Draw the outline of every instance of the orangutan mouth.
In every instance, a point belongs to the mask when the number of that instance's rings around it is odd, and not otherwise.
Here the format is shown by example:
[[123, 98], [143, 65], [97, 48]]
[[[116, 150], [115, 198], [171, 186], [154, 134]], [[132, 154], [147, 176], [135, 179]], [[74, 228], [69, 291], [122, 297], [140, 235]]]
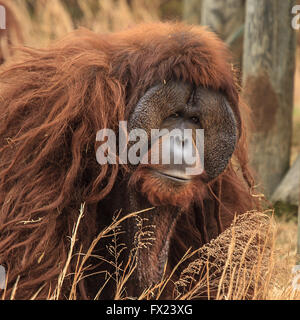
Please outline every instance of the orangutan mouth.
[[158, 175], [168, 179], [170, 179], [174, 181], [181, 182], [187, 182], [191, 181], [191, 178], [187, 176], [180, 174], [182, 173], [176, 174], [172, 173], [172, 174], [164, 172], [158, 171], [155, 172], [158, 174]]

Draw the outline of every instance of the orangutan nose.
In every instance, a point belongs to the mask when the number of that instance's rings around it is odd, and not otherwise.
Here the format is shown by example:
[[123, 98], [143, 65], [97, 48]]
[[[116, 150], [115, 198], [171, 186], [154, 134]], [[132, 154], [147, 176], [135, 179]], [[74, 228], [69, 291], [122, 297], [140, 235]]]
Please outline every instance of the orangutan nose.
[[184, 136], [184, 132], [182, 130], [173, 138], [174, 142], [173, 144], [171, 140], [170, 147], [170, 164], [174, 165], [179, 164], [183, 165], [184, 166], [180, 168], [183, 170], [185, 166], [189, 166], [194, 165], [195, 161], [196, 160], [192, 159], [193, 152], [195, 152], [192, 141], [187, 137]]

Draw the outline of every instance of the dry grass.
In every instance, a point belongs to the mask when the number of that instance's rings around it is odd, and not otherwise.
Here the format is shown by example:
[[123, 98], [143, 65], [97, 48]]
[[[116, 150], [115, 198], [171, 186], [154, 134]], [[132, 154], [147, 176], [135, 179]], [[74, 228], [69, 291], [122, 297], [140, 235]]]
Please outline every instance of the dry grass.
[[273, 287], [269, 294], [269, 299], [292, 300], [296, 299], [299, 300], [300, 296], [295, 294], [291, 289], [290, 285], [293, 277], [292, 274], [292, 270], [296, 263], [296, 252], [297, 230], [297, 225], [295, 220], [291, 220], [287, 221], [281, 218], [281, 219], [277, 221], [277, 228], [275, 242], [275, 248], [277, 253], [275, 257], [276, 279], [277, 285]]
[[[93, 0], [78, 0], [79, 5], [83, 13], [83, 19], [81, 19], [80, 24], [89, 28], [97, 32], [106, 32], [122, 30], [135, 23], [143, 22], [158, 21], [158, 9], [160, 4], [159, 0], [148, 1], [142, 0], [135, 0], [131, 1], [131, 9], [126, 0], [110, 1], [112, 0], [97, 0], [96, 2]], [[95, 6], [98, 10], [94, 11]]]
[[[300, 300], [300, 291], [293, 290], [292, 283], [293, 279], [292, 268], [295, 263], [295, 225], [290, 222], [277, 224], [269, 212], [249, 212], [236, 218], [231, 227], [226, 230], [217, 238], [201, 248], [193, 252], [189, 250], [169, 275], [164, 274], [160, 282], [144, 291], [139, 297], [129, 297], [126, 293], [126, 284], [135, 269], [138, 250], [146, 247], [150, 250], [153, 239], [151, 229], [143, 228], [143, 220], [139, 218], [139, 212], [132, 213], [120, 219], [115, 217], [110, 226], [100, 232], [91, 244], [89, 250], [83, 254], [81, 246], [78, 252], [74, 252], [77, 230], [84, 213], [84, 206], [82, 206], [77, 221], [70, 236], [70, 246], [68, 258], [58, 278], [56, 287], [48, 294], [48, 299], [53, 300], [61, 299], [76, 300], [78, 295], [78, 283], [86, 276], [87, 262], [92, 255], [96, 244], [104, 238], [111, 237], [111, 244], [108, 248], [112, 259], [108, 261], [115, 268], [113, 273], [105, 272], [103, 275], [107, 281], [99, 290], [94, 299], [101, 299], [101, 294], [108, 280], [112, 279], [115, 283], [115, 300], [134, 299], [159, 299], [165, 287], [180, 264], [187, 260], [191, 261], [181, 274], [180, 279], [175, 283], [174, 300], [184, 300], [195, 299], [207, 292], [207, 299], [213, 298], [231, 300], [257, 299], [264, 300], [276, 299], [285, 300]], [[118, 235], [122, 232], [120, 225], [125, 219], [136, 217], [140, 229], [136, 235], [136, 248], [132, 250], [127, 261], [120, 261], [120, 254], [125, 248], [124, 244], [118, 242]], [[62, 288], [65, 280], [72, 280], [68, 296], [62, 295]], [[73, 258], [76, 262], [76, 269], [74, 273], [69, 272], [70, 263]], [[11, 294], [10, 299], [14, 299], [18, 286], [18, 279]], [[31, 298], [38, 299], [43, 286]], [[287, 233], [291, 234], [288, 242], [286, 238]], [[97, 259], [105, 259], [98, 256]], [[4, 290], [3, 299], [6, 295]]]
[[[126, 0], [118, 0], [114, 1], [108, 0], [72, 0], [80, 14], [80, 18], [75, 19], [65, 5], [66, 1], [58, 0], [38, 0], [34, 1], [16, 0], [9, 0], [10, 5], [14, 11], [22, 27], [22, 31], [24, 34], [25, 44], [30, 46], [39, 47], [47, 46], [50, 42], [63, 36], [67, 33], [75, 29], [75, 26], [84, 27], [88, 28], [96, 32], [108, 32], [121, 30], [139, 22], [159, 21], [159, 8], [162, 0], [154, 0], [150, 1], [144, 0], [132, 0], [130, 7]], [[28, 3], [34, 3], [33, 12], [26, 3]]]
[[[73, 284], [68, 299], [76, 299], [77, 284], [84, 276], [86, 262], [91, 255], [96, 243], [104, 237], [111, 236], [112, 240], [109, 248], [115, 270], [114, 274], [107, 274], [107, 279], [114, 279], [116, 287], [115, 299], [159, 299], [165, 287], [180, 264], [187, 260], [194, 259], [184, 271], [176, 284], [176, 290], [174, 299], [193, 299], [201, 295], [203, 289], [209, 288], [208, 292], [217, 290], [217, 299], [237, 300], [242, 299], [281, 299], [291, 300], [300, 299], [300, 291], [294, 291], [291, 285], [293, 278], [292, 269], [295, 263], [296, 235], [296, 225], [292, 222], [288, 222], [277, 224], [270, 213], [249, 212], [235, 220], [230, 228], [208, 244], [194, 252], [188, 251], [178, 264], [168, 276], [164, 274], [160, 283], [146, 290], [138, 297], [127, 297], [126, 292], [126, 283], [134, 271], [137, 253], [140, 248], [148, 247], [151, 251], [151, 244], [153, 240], [151, 230], [143, 228], [143, 220], [139, 219], [139, 212], [132, 213], [121, 219], [115, 218], [110, 226], [103, 230], [93, 242], [88, 252], [84, 254], [80, 252], [73, 255], [73, 245], [76, 238], [76, 233], [83, 211], [83, 206], [71, 238], [70, 253], [66, 265], [63, 269], [52, 299], [59, 299], [59, 290], [66, 276], [73, 276]], [[120, 253], [125, 248], [124, 244], [118, 242], [118, 235], [121, 231], [120, 226], [121, 222], [131, 217], [136, 217], [140, 228], [136, 236], [136, 247], [131, 253], [125, 265], [119, 260]], [[72, 256], [78, 259], [78, 267], [74, 275], [67, 275], [67, 268]], [[101, 291], [106, 288], [104, 284], [94, 299], [101, 299]], [[202, 266], [208, 267], [206, 272], [201, 274]], [[253, 290], [249, 297], [249, 290], [252, 286]], [[286, 239], [286, 234], [289, 234], [289, 239]]]
[[[199, 249], [199, 258], [192, 262], [183, 273], [177, 284], [189, 289], [183, 296], [184, 299], [193, 299], [200, 295], [202, 290], [208, 288], [208, 299], [210, 295], [209, 292], [216, 292], [216, 299], [238, 300], [251, 298], [256, 299], [265, 296], [265, 293], [270, 285], [273, 273], [274, 240], [275, 228], [273, 221], [267, 214], [256, 212], [248, 212], [241, 216], [237, 217], [230, 228], [226, 230], [215, 239], [208, 244]], [[204, 266], [208, 266], [208, 270], [202, 278], [202, 281], [198, 281], [191, 290], [190, 284], [194, 281], [195, 275], [200, 273]]]

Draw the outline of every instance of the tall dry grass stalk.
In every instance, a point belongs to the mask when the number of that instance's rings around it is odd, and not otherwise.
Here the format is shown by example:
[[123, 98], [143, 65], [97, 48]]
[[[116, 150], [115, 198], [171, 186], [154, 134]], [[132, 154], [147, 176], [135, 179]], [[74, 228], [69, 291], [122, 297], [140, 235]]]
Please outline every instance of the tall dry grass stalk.
[[[111, 263], [115, 269], [115, 274], [110, 274], [107, 270], [106, 275], [107, 280], [103, 287], [100, 287], [95, 299], [101, 298], [101, 293], [108, 281], [113, 278], [116, 284], [116, 288], [115, 299], [122, 299], [125, 289], [125, 285], [135, 268], [136, 256], [139, 248], [147, 246], [153, 238], [151, 238], [152, 234], [149, 230], [145, 230], [143, 226], [143, 220], [138, 217], [138, 214], [151, 210], [151, 208], [129, 214], [119, 219], [119, 215], [113, 218], [113, 222], [108, 227], [101, 231], [91, 244], [87, 252], [82, 254], [82, 246], [77, 254], [73, 252], [74, 246], [76, 241], [76, 237], [79, 225], [84, 213], [84, 205], [82, 205], [76, 224], [74, 226], [72, 234], [70, 238], [70, 249], [66, 263], [58, 279], [58, 282], [53, 294], [50, 295], [50, 299], [56, 300], [61, 299], [61, 288], [66, 277], [72, 277], [72, 283], [68, 299], [71, 300], [76, 300], [78, 287], [79, 282], [86, 276], [84, 273], [88, 268], [87, 262], [90, 257], [95, 257], [101, 260]], [[119, 260], [121, 252], [125, 249], [124, 243], [118, 244], [118, 236], [121, 232], [120, 225], [124, 220], [134, 217], [138, 219], [138, 230], [136, 237], [138, 240], [136, 244], [136, 249], [132, 251], [124, 268]], [[109, 252], [114, 259], [110, 261], [103, 257], [93, 255], [93, 251], [98, 242], [107, 237], [112, 237], [111, 245], [107, 247]], [[76, 268], [74, 274], [66, 274], [72, 258], [77, 258]]]
[[[116, 287], [115, 299], [159, 299], [165, 288], [180, 265], [186, 261], [192, 261], [182, 273], [180, 278], [176, 283], [176, 289], [174, 293], [174, 299], [186, 300], [199, 298], [204, 292], [208, 292], [207, 299], [211, 298], [209, 292], [216, 294], [215, 299], [239, 300], [244, 299], [300, 299], [300, 293], [292, 289], [292, 275], [290, 271], [289, 280], [283, 284], [278, 281], [278, 275], [285, 271], [282, 265], [276, 265], [276, 258], [277, 252], [275, 246], [277, 228], [273, 217], [265, 212], [249, 212], [236, 218], [231, 227], [205, 246], [194, 251], [189, 250], [178, 263], [169, 275], [164, 272], [161, 282], [147, 289], [138, 297], [130, 297], [126, 295], [126, 284], [136, 266], [136, 257], [140, 248], [151, 248], [151, 244], [154, 240], [152, 231], [143, 227], [143, 220], [139, 218], [139, 212], [135, 212], [120, 219], [115, 218], [110, 226], [101, 232], [93, 242], [87, 254], [78, 254], [83, 258], [79, 264], [80, 266], [73, 276], [74, 278], [70, 299], [76, 298], [76, 287], [78, 283], [84, 276], [84, 267], [95, 246], [103, 237], [112, 236], [111, 246], [109, 248], [112, 258], [112, 264], [115, 269], [115, 274], [108, 274], [107, 279], [114, 279]], [[118, 244], [118, 234], [122, 231], [120, 227], [121, 222], [132, 217], [136, 217], [139, 230], [136, 236], [136, 248], [131, 253], [124, 267], [119, 260], [120, 254], [124, 248], [124, 244]], [[101, 300], [101, 291], [105, 289], [105, 284], [99, 291], [95, 298]]]
[[[282, 273], [287, 272], [283, 265], [278, 265], [277, 252], [275, 245], [276, 241], [277, 227], [274, 218], [265, 212], [248, 212], [243, 215], [236, 217], [231, 227], [207, 244], [195, 251], [188, 250], [169, 275], [166, 274], [165, 270], [161, 281], [143, 292], [139, 297], [129, 297], [126, 292], [126, 285], [136, 267], [136, 261], [140, 247], [150, 249], [154, 240], [151, 227], [144, 227], [144, 221], [139, 216], [140, 212], [131, 213], [121, 218], [117, 215], [113, 220], [110, 226], [101, 231], [91, 244], [87, 252], [82, 252], [81, 245], [78, 252], [74, 252], [78, 228], [84, 213], [84, 205], [81, 206], [77, 221], [70, 236], [70, 247], [67, 260], [58, 278], [57, 285], [47, 297], [52, 300], [63, 299], [74, 300], [78, 298], [78, 287], [81, 280], [90, 275], [85, 272], [89, 269], [88, 260], [92, 256], [110, 263], [115, 271], [111, 273], [102, 271], [106, 281], [94, 298], [101, 299], [101, 294], [109, 280], [113, 279], [115, 286], [115, 299], [159, 299], [173, 275], [183, 262], [190, 262], [182, 272], [180, 278], [175, 284], [174, 299], [179, 300], [185, 300], [201, 298], [212, 299], [240, 300], [249, 299], [282, 299], [291, 300], [300, 299], [300, 292], [292, 289], [292, 271], [285, 275], [285, 282], [281, 281]], [[135, 249], [131, 251], [127, 261], [120, 261], [120, 254], [126, 247], [123, 243], [119, 243], [118, 235], [122, 232], [121, 223], [128, 218], [135, 218], [139, 229], [135, 238]], [[107, 237], [111, 237], [111, 243], [108, 247], [108, 251], [112, 259], [92, 255], [97, 243]], [[61, 294], [64, 281], [72, 279], [68, 297]], [[74, 272], [70, 274], [69, 267], [72, 259], [76, 259], [76, 267]], [[10, 299], [14, 299], [18, 286], [18, 280], [14, 286]], [[43, 286], [33, 295], [32, 299], [39, 299], [39, 293], [43, 288]]]

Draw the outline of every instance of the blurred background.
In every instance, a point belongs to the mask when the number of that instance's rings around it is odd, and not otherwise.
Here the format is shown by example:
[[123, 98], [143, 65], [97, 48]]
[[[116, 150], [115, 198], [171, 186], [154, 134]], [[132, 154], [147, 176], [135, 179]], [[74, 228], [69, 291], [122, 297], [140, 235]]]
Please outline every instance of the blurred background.
[[0, 4], [6, 9], [6, 29], [0, 30], [0, 63], [4, 64], [14, 59], [14, 46], [22, 44], [34, 47], [43, 47], [79, 27], [85, 27], [97, 32], [114, 32], [141, 22], [160, 21], [183, 21], [189, 24], [206, 25], [219, 35], [227, 44], [232, 52], [232, 61], [238, 75], [243, 97], [252, 110], [253, 122], [250, 138], [250, 158], [257, 175], [257, 189], [267, 197], [269, 205], [275, 206], [275, 213], [278, 220], [278, 242], [283, 252], [282, 258], [286, 258], [291, 252], [295, 254], [297, 246], [297, 219], [300, 191], [300, 30], [300, 11], [295, 6], [300, 4], [298, 0], [127, 0], [0, 0]]

